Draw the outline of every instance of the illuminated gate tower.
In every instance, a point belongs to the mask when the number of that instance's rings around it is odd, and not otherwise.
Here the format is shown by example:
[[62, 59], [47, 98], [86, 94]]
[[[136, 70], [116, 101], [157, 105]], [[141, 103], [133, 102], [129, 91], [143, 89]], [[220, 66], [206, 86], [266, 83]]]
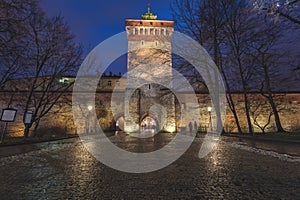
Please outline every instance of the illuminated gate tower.
[[[174, 30], [174, 21], [160, 20], [156, 20], [157, 16], [153, 15], [150, 11], [150, 4], [149, 4], [147, 13], [143, 15], [141, 20], [133, 19], [126, 19], [126, 28], [128, 40], [128, 50], [129, 48], [128, 59], [127, 92], [131, 91], [133, 94], [129, 99], [129, 107], [125, 108], [125, 132], [134, 132], [148, 127], [150, 121], [153, 126], [153, 122], [156, 122], [154, 126], [158, 130], [162, 130], [168, 132], [176, 132], [175, 107], [175, 101], [174, 96], [167, 88], [155, 83], [159, 80], [169, 80], [172, 75], [172, 65], [171, 44], [172, 34]], [[137, 88], [133, 85], [128, 84], [132, 78], [142, 79], [151, 82]], [[169, 82], [170, 86], [172, 84], [170, 80]], [[138, 50], [134, 49], [141, 48]], [[160, 50], [162, 48], [165, 50]]]

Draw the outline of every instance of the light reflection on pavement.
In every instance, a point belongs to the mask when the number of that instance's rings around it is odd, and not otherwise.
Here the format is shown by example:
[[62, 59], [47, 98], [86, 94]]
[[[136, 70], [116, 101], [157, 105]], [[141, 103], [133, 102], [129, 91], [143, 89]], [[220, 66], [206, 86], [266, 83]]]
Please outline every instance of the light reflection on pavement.
[[[224, 141], [223, 136], [216, 146], [215, 150], [202, 160], [197, 157], [203, 137], [195, 139], [191, 146], [182, 157], [164, 169], [154, 172], [143, 174], [133, 174], [125, 173], [111, 169], [100, 163], [90, 155], [78, 139], [67, 140], [40, 144], [37, 150], [27, 153], [0, 159], [0, 195], [1, 199], [300, 199], [299, 187], [300, 179], [299, 162], [289, 162], [273, 157], [233, 147], [229, 141]], [[109, 138], [119, 147], [130, 151], [143, 152], [151, 151], [160, 148], [171, 141], [173, 136], [166, 134], [159, 134], [153, 138], [134, 138], [121, 134]]]

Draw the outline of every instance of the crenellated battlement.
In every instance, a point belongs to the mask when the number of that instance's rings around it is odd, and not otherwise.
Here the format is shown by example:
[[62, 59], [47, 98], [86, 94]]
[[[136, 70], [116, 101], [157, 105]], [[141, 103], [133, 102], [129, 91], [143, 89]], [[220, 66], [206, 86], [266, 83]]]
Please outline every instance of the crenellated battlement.
[[171, 40], [172, 34], [174, 31], [174, 22], [172, 21], [160, 20], [139, 20], [127, 19], [126, 22], [126, 30], [129, 42], [134, 41], [153, 41], [168, 42], [168, 44]]
[[140, 26], [151, 27], [164, 28], [171, 27], [169, 28], [174, 28], [174, 21], [164, 20], [146, 20], [130, 19], [126, 19], [126, 27], [129, 26], [135, 26], [135, 27]]

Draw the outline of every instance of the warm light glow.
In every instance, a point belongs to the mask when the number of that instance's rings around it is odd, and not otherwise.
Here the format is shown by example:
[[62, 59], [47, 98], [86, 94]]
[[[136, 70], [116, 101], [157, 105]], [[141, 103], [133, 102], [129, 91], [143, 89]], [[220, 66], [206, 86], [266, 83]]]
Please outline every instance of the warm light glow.
[[89, 112], [90, 111], [94, 108], [90, 105], [88, 107]]
[[170, 133], [174, 133], [176, 130], [175, 126], [173, 125], [168, 125], [165, 129], [166, 131]]
[[129, 124], [125, 125], [124, 129], [126, 130], [123, 130], [127, 133], [131, 133], [138, 132], [139, 129], [138, 125], [127, 125]]
[[212, 107], [208, 107], [208, 112], [211, 112], [212, 111]]

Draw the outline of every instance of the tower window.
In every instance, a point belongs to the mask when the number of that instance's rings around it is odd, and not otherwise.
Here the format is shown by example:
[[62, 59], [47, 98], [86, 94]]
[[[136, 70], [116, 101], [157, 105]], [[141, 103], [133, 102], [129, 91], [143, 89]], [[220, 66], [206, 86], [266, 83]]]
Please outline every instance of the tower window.
[[154, 33], [154, 29], [152, 28], [150, 28], [150, 35], [153, 35]]
[[144, 40], [142, 40], [141, 43], [141, 45], [144, 45]]
[[108, 81], [108, 86], [112, 86], [112, 82], [110, 81]]
[[120, 86], [120, 81], [116, 81], [116, 85], [119, 86]]
[[151, 88], [151, 84], [149, 84], [148, 87], [149, 91]]

